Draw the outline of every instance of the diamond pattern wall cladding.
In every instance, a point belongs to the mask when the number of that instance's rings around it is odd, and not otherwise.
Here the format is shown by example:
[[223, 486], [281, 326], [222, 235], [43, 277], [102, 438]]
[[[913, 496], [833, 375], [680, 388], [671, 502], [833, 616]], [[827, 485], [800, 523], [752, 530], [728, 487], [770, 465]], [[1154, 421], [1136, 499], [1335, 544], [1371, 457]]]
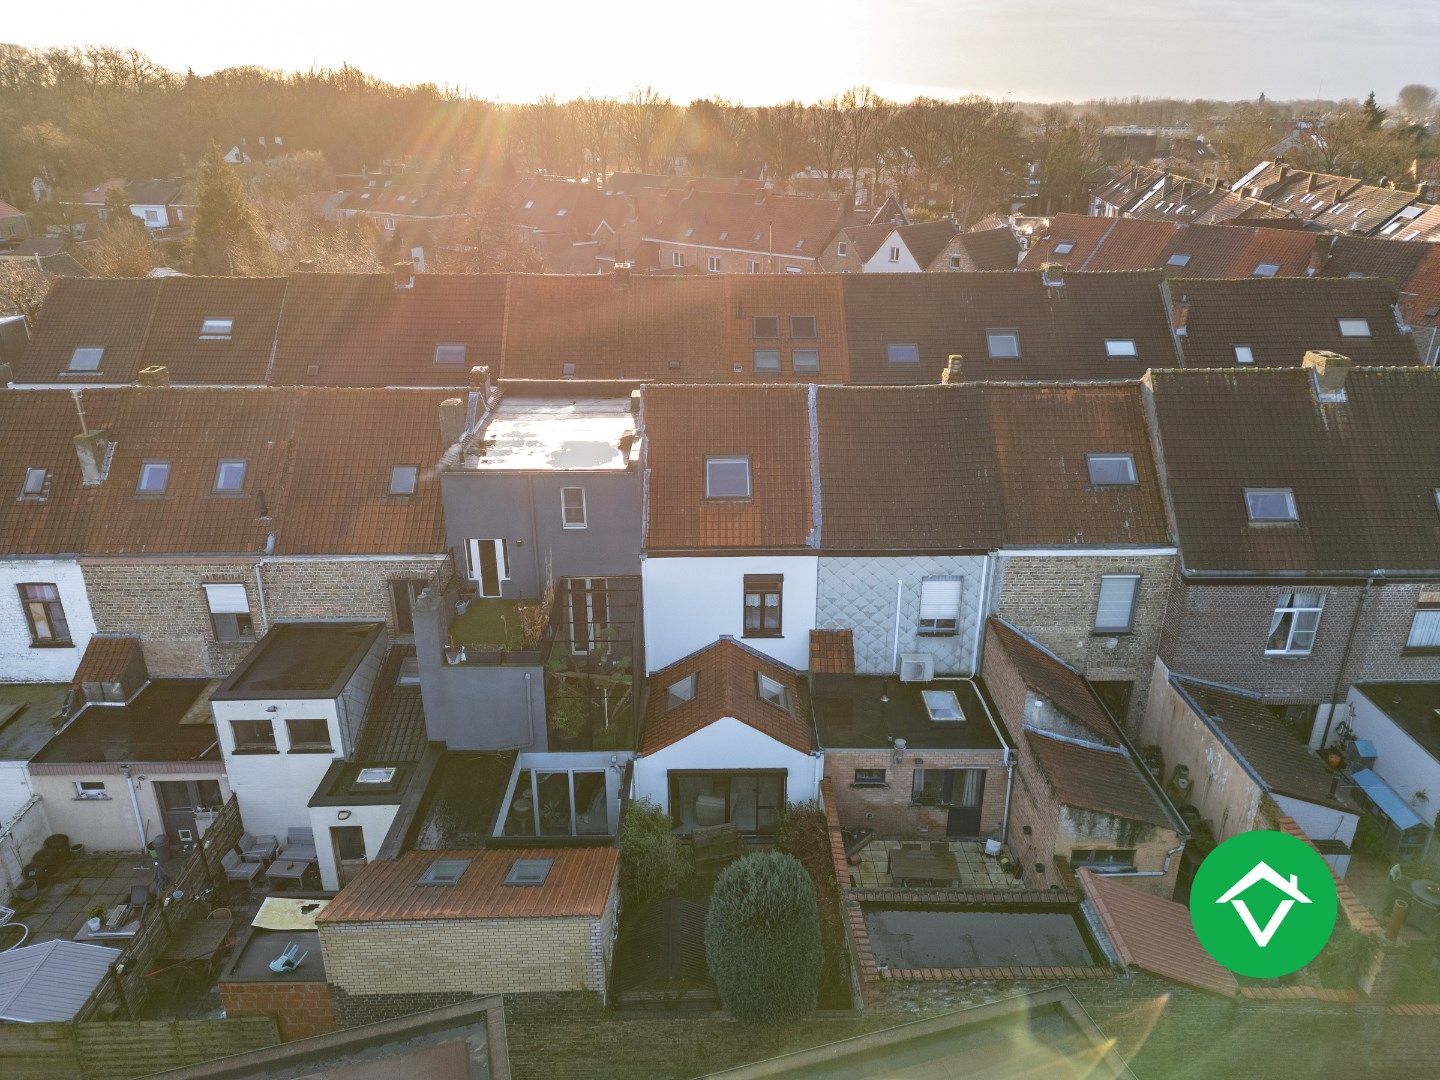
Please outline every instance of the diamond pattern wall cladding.
[[[980, 592], [985, 562], [984, 556], [915, 556], [907, 557], [825, 557], [819, 561], [817, 609], [817, 628], [853, 630], [857, 674], [884, 674], [894, 670], [896, 583], [901, 581], [899, 653], [922, 653], [934, 658], [936, 674], [969, 675], [975, 671], [975, 627], [982, 616]], [[960, 576], [962, 587], [956, 635], [947, 637], [921, 636], [917, 633], [921, 584], [924, 577]]]

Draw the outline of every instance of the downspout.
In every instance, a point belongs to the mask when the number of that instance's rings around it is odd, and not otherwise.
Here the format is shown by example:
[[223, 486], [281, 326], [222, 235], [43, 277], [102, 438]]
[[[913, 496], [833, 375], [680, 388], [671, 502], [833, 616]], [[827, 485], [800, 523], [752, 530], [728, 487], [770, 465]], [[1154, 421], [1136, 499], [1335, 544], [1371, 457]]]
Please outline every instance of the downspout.
[[1168, 875], [1173, 857], [1185, 850], [1183, 844], [1166, 852], [1161, 869], [1152, 871], [1106, 871], [1103, 876], [1112, 877], [1146, 878], [1161, 877]]
[[972, 654], [972, 676], [979, 674], [980, 668], [982, 632], [988, 613], [988, 591], [989, 569], [992, 556], [987, 554], [982, 565], [982, 574]]
[[257, 636], [263, 636], [263, 632], [268, 632], [270, 627], [263, 583], [262, 569], [266, 561], [262, 558], [255, 565], [255, 578], [260, 609], [261, 623], [264, 628], [262, 634]]
[[120, 769], [126, 780], [126, 786], [129, 796], [140, 841], [140, 851], [147, 851], [148, 843], [136, 793], [130, 764], [121, 764]]
[[1335, 709], [1339, 703], [1337, 699], [1341, 692], [1353, 647], [1353, 640], [1362, 615], [1366, 600], [1373, 584], [1375, 575], [1370, 573], [1367, 578], [1357, 603], [1356, 609], [1349, 628], [1344, 649], [1338, 669], [1331, 696], [1330, 710], [1326, 718], [1325, 728], [1320, 745], [1322, 750], [1329, 744], [1334, 718]]
[[894, 633], [892, 657], [892, 671], [898, 674], [899, 668], [898, 653], [899, 641], [901, 606], [903, 595], [903, 579], [897, 579], [897, 594], [894, 625]]
[[1016, 751], [1009, 747], [1005, 747], [1005, 763], [1007, 771], [1006, 789], [1002, 811], [1002, 820], [999, 832], [1002, 843], [1008, 843], [1008, 826], [1011, 808], [1014, 773], [1016, 762]]

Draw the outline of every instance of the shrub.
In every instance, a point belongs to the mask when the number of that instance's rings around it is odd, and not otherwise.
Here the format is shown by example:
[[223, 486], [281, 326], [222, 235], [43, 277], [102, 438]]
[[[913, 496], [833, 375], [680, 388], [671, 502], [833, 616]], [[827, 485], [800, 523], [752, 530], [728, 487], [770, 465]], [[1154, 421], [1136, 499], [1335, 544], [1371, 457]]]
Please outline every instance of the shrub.
[[668, 815], [649, 799], [640, 799], [628, 803], [620, 830], [621, 881], [622, 897], [628, 909], [633, 912], [673, 893], [690, 872], [690, 854], [681, 844]]
[[794, 1021], [814, 1010], [817, 1001], [823, 954], [815, 889], [804, 867], [794, 857], [774, 851], [747, 855], [729, 865], [717, 878], [706, 919], [706, 954], [712, 979], [727, 1010], [742, 1023], [772, 1025]]
[[830, 840], [829, 824], [819, 802], [789, 804], [782, 809], [776, 823], [775, 842], [779, 849], [797, 858], [806, 869], [816, 890], [824, 955], [822, 994], [825, 1004], [849, 1005], [850, 962], [840, 904], [840, 898]]

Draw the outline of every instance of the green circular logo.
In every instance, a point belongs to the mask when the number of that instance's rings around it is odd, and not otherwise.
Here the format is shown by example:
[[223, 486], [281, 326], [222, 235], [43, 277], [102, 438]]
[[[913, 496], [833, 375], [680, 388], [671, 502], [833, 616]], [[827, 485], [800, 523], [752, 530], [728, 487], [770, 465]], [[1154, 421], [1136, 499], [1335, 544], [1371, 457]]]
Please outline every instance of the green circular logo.
[[1238, 974], [1258, 978], [1274, 978], [1294, 972], [1314, 960], [1329, 940], [1337, 918], [1338, 903], [1335, 881], [1326, 862], [1312, 846], [1285, 833], [1259, 830], [1238, 834], [1218, 846], [1203, 860], [1192, 885], [1189, 903], [1193, 927], [1202, 945], [1219, 964]]

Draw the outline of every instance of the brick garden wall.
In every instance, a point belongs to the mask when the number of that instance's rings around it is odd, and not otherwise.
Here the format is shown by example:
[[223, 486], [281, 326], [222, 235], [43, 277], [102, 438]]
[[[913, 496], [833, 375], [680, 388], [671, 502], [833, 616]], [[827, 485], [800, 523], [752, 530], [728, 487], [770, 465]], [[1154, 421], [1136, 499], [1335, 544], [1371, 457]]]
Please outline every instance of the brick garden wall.
[[341, 1026], [336, 1018], [329, 985], [324, 982], [222, 982], [219, 987], [219, 994], [227, 1016], [270, 1016], [277, 1021], [282, 1040], [289, 1041], [324, 1034], [335, 1030]]

